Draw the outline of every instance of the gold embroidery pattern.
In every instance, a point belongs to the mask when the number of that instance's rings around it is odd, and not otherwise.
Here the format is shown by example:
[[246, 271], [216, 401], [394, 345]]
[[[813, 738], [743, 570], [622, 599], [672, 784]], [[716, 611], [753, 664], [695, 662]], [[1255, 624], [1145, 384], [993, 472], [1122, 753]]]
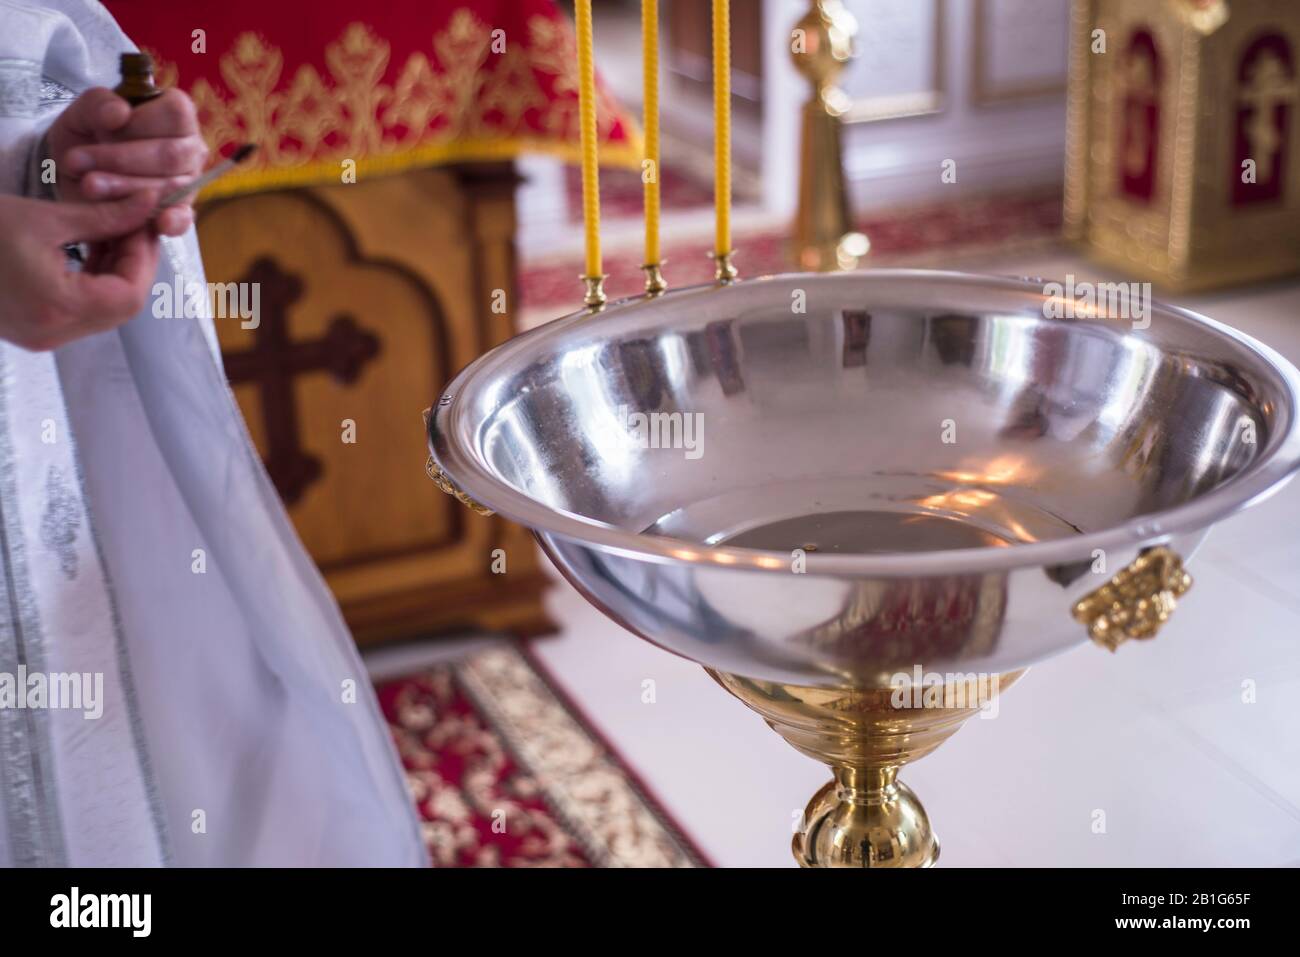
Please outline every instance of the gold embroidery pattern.
[[[338, 182], [344, 160], [354, 160], [358, 172], [388, 172], [440, 162], [501, 160], [530, 150], [576, 159], [578, 139], [577, 85], [573, 35], [564, 23], [536, 15], [527, 22], [529, 44], [510, 43], [502, 53], [492, 52], [492, 29], [467, 8], [456, 10], [446, 27], [431, 38], [432, 59], [421, 51], [412, 52], [397, 70], [392, 85], [382, 81], [390, 66], [391, 45], [364, 23], [352, 23], [325, 50], [326, 78], [311, 64], [300, 65], [283, 89], [284, 60], [281, 51], [256, 32], [243, 32], [218, 62], [225, 91], [201, 77], [189, 87], [209, 147], [217, 154], [248, 141], [260, 146], [249, 167], [229, 174], [203, 192], [204, 198], [314, 182]], [[604, 163], [637, 167], [642, 150], [638, 131], [602, 87], [597, 108]], [[179, 66], [150, 51], [156, 61], [158, 84], [172, 86], [182, 83]], [[617, 126], [623, 129], [622, 141], [609, 141]]]

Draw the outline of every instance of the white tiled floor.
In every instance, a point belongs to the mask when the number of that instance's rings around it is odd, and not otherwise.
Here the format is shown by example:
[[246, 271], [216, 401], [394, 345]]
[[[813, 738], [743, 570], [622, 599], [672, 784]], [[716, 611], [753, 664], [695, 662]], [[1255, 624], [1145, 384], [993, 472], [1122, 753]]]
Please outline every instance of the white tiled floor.
[[[1300, 486], [1299, 481], [1250, 512], [1218, 527], [1192, 565], [1197, 584], [1160, 638], [1110, 654], [1087, 645], [1034, 668], [1006, 697], [995, 720], [971, 720], [955, 739], [903, 774], [925, 802], [943, 843], [943, 865], [1300, 865]], [[548, 602], [564, 633], [535, 647], [542, 658], [716, 862], [724, 866], [789, 865], [791, 821], [828, 774], [784, 744], [755, 716], [716, 687], [700, 668], [634, 639], [589, 607], [569, 586], [558, 583]], [[1240, 328], [1300, 363], [1300, 282], [1177, 301]], [[1094, 277], [1095, 271], [1065, 252], [1047, 249], [1037, 255], [964, 261], [959, 267], [1015, 275]], [[643, 680], [655, 680], [656, 703], [642, 704]], [[1244, 682], [1254, 682], [1255, 704], [1243, 701]], [[1093, 833], [1097, 811], [1105, 814], [1105, 833]]]

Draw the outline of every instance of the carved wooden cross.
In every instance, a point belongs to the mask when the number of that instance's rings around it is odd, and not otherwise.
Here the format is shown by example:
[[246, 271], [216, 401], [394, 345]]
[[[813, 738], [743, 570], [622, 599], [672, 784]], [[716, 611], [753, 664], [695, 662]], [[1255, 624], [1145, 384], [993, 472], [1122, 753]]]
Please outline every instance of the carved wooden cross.
[[293, 390], [296, 375], [327, 370], [341, 383], [355, 382], [363, 366], [380, 352], [379, 338], [361, 328], [352, 316], [341, 315], [333, 319], [324, 338], [296, 342], [289, 337], [288, 310], [302, 296], [302, 282], [296, 275], [283, 271], [273, 259], [264, 256], [255, 261], [240, 282], [260, 283], [260, 307], [253, 348], [223, 355], [226, 371], [231, 384], [250, 382], [259, 386], [267, 446], [266, 469], [286, 505], [294, 505], [308, 486], [322, 475], [321, 461], [301, 448], [298, 409]]

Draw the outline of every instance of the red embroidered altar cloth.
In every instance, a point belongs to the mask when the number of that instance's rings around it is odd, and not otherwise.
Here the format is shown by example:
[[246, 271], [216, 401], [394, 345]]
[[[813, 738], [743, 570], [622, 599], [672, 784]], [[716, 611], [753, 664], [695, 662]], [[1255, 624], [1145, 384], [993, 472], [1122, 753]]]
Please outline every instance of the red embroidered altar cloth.
[[[178, 3], [149, 0], [106, 0], [106, 5], [133, 41], [154, 56], [159, 85], [180, 85], [196, 102], [205, 137], [216, 155], [227, 155], [245, 141], [259, 145], [253, 158], [202, 193], [209, 197], [313, 183], [338, 182], [346, 160], [354, 160], [358, 175], [454, 161], [496, 161], [528, 152], [545, 152], [576, 160], [579, 145], [576, 58], [572, 24], [551, 0], [423, 0], [419, 2], [358, 4], [341, 0], [188, 0]], [[640, 132], [602, 87], [598, 96], [598, 121], [602, 163], [635, 167], [641, 160]]]

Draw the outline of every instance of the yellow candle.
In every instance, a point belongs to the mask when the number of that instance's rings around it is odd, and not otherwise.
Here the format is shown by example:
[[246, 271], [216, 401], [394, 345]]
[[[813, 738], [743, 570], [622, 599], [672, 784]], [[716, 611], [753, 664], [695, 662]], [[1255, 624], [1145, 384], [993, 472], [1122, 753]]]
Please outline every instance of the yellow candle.
[[593, 51], [592, 10], [591, 0], [575, 0], [579, 77], [580, 134], [581, 144], [583, 209], [585, 236], [585, 265], [587, 278], [602, 276], [602, 265], [599, 235], [599, 196], [595, 83]]
[[716, 221], [715, 254], [731, 253], [731, 142], [730, 115], [731, 78], [729, 20], [729, 0], [712, 0], [713, 66], [715, 144], [715, 209]]
[[660, 154], [658, 62], [658, 0], [642, 0], [644, 158], [649, 164], [648, 170], [643, 167], [645, 224], [645, 264], [657, 266], [660, 262]]

